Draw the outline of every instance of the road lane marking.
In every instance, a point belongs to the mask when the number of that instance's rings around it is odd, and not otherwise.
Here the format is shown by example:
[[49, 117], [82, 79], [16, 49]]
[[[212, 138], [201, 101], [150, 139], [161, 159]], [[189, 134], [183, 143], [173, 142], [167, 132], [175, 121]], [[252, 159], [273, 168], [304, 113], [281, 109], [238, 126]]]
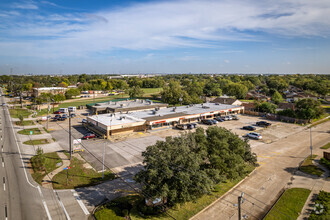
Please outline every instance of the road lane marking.
[[74, 192], [73, 194], [78, 203], [83, 211], [85, 215], [89, 215], [90, 214], [88, 210], [84, 204], [81, 200], [78, 194], [75, 190], [72, 190], [72, 192]]
[[46, 202], [43, 200], [42, 201], [43, 205], [46, 211], [48, 219], [51, 220], [52, 220], [52, 218], [48, 209]]
[[69, 215], [64, 206], [64, 205], [60, 199], [59, 195], [58, 195], [57, 191], [53, 190], [53, 191], [55, 194], [59, 203], [63, 210], [67, 219], [67, 220], [71, 220], [70, 216]]
[[2, 156], [2, 167], [4, 167], [4, 158]]
[[[11, 123], [11, 119], [10, 116], [9, 117], [9, 121], [11, 125], [12, 130], [14, 138], [15, 138], [15, 142], [20, 156], [20, 158], [22, 165], [25, 176], [28, 183], [28, 184], [34, 188], [37, 188], [40, 194], [42, 201], [44, 207], [49, 220], [52, 220], [51, 216], [49, 212], [48, 207], [46, 203], [43, 199], [43, 195], [41, 191], [39, 186], [34, 186], [29, 180], [27, 174], [22, 157], [21, 151], [19, 145], [18, 146], [18, 141], [13, 127], [13, 123]], [[9, 116], [9, 111], [6, 107], [6, 109]]]
[[6, 191], [5, 182], [5, 177], [3, 177], [3, 185], [4, 191]]
[[8, 219], [7, 206], [5, 204], [5, 219], [7, 220]]

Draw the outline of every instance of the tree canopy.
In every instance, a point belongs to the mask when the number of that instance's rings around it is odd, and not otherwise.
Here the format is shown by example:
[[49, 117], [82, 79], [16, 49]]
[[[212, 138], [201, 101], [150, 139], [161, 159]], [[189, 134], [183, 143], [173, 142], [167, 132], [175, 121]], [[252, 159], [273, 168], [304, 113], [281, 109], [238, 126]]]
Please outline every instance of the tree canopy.
[[159, 141], [154, 145], [147, 147], [146, 151], [142, 153], [144, 160], [144, 169], [135, 176], [135, 180], [143, 185], [143, 193], [153, 198], [166, 197], [169, 202], [172, 203], [194, 200], [200, 196], [209, 192], [214, 188], [215, 184], [228, 178], [233, 179], [244, 174], [244, 167], [249, 163], [256, 164], [256, 156], [252, 153], [248, 143], [226, 129], [218, 127], [209, 127], [206, 131], [200, 127], [194, 132], [185, 133], [178, 137], [167, 137], [165, 141]]

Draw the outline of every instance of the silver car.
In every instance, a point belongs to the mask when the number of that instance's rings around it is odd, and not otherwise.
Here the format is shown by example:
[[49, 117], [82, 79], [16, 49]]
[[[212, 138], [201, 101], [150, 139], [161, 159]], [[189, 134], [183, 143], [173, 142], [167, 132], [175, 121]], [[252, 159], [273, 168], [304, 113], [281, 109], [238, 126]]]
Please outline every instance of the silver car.
[[253, 132], [249, 133], [246, 135], [246, 136], [250, 138], [256, 139], [257, 140], [261, 140], [262, 138], [262, 137], [259, 133]]

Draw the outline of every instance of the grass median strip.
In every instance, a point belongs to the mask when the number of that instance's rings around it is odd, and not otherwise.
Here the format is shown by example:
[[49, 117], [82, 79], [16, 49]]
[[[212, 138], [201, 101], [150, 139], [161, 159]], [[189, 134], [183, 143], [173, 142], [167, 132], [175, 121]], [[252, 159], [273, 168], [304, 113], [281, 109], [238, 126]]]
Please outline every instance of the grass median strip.
[[26, 109], [22, 109], [18, 108], [16, 109], [9, 109], [10, 114], [12, 118], [19, 118], [19, 115], [21, 115], [25, 118], [29, 118], [28, 117], [31, 113]]
[[26, 135], [30, 135], [31, 130], [32, 131], [32, 135], [37, 135], [41, 134], [41, 132], [39, 128], [33, 128], [29, 129], [25, 129], [17, 132], [20, 134]]
[[46, 139], [38, 139], [36, 140], [31, 140], [23, 142], [23, 144], [32, 145], [39, 145], [51, 143]]
[[51, 152], [53, 153], [48, 153], [42, 154], [43, 161], [41, 164], [38, 156], [34, 156], [30, 159], [33, 171], [32, 176], [35, 181], [40, 184], [45, 175], [46, 175], [56, 169], [56, 164], [61, 162], [63, 160], [61, 160], [56, 152]]
[[307, 189], [299, 188], [293, 188], [286, 190], [282, 196], [271, 210], [264, 219], [267, 220], [284, 220], [297, 219], [309, 195], [311, 191]]
[[107, 180], [111, 180], [115, 178], [115, 176], [112, 172], [108, 171], [104, 171], [104, 179], [102, 179], [102, 173], [99, 173], [92, 169], [88, 168], [87, 169], [84, 165], [85, 162], [80, 160], [73, 156], [71, 162], [70, 167], [71, 167], [68, 171], [69, 176], [67, 185], [67, 170], [64, 170], [53, 177], [55, 178], [52, 179], [53, 183], [53, 188], [56, 189], [69, 189], [81, 187], [86, 186], [95, 185], [102, 182], [103, 181]]
[[313, 155], [313, 156], [311, 160], [311, 156], [309, 156], [304, 160], [299, 169], [303, 172], [306, 173], [314, 175], [321, 176], [323, 174], [323, 170], [314, 165], [312, 161], [317, 157], [317, 155]]
[[15, 124], [19, 126], [24, 126], [35, 125], [34, 121], [30, 120], [26, 120], [28, 121], [23, 121], [23, 123], [19, 122], [21, 121], [16, 121]]
[[330, 142], [325, 145], [320, 148], [322, 149], [329, 149], [330, 147]]

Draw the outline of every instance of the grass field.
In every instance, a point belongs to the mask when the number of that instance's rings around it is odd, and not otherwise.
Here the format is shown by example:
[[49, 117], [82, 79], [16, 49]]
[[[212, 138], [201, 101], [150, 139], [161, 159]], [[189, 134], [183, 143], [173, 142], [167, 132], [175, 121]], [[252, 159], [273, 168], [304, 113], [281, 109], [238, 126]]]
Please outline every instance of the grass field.
[[18, 115], [23, 115], [24, 118], [28, 118], [31, 113], [26, 109], [22, 109], [18, 108], [16, 109], [9, 109], [10, 114], [12, 118], [17, 118], [20, 116]]
[[52, 179], [53, 183], [53, 188], [56, 189], [69, 189], [86, 186], [94, 185], [99, 183], [105, 180], [111, 180], [115, 178], [115, 176], [112, 172], [108, 171], [104, 172], [104, 178], [102, 181], [102, 173], [99, 173], [92, 169], [88, 169], [83, 166], [84, 162], [80, 160], [73, 156], [71, 162], [70, 167], [72, 168], [68, 170], [69, 177], [68, 186], [67, 183], [67, 172], [68, 171], [64, 170], [53, 177], [55, 178]]
[[50, 142], [46, 139], [38, 139], [36, 140], [31, 140], [23, 142], [23, 144], [32, 145], [36, 145], [47, 144]]
[[57, 163], [61, 162], [61, 160], [56, 152], [51, 152], [53, 153], [45, 153], [44, 155], [45, 159], [44, 166], [42, 167], [40, 167], [38, 163], [36, 161], [36, 156], [35, 156], [30, 159], [33, 171], [32, 176], [35, 181], [40, 184], [45, 175], [49, 173], [57, 168], [56, 165]]
[[41, 131], [37, 128], [33, 128], [29, 129], [25, 129], [17, 132], [20, 134], [26, 135], [30, 135], [31, 130], [33, 133], [31, 134], [36, 135], [42, 134], [41, 133]]
[[329, 149], [330, 147], [330, 142], [325, 145], [320, 148], [322, 149]]
[[265, 220], [284, 220], [297, 219], [311, 191], [307, 189], [297, 188], [292, 188], [287, 190], [286, 190], [282, 196], [271, 210], [264, 219]]
[[313, 159], [314, 159], [318, 156], [317, 155], [313, 155], [313, 157], [311, 160], [311, 156], [308, 156], [303, 162], [299, 169], [303, 172], [314, 175], [321, 176], [323, 174], [323, 170], [322, 170], [316, 166], [312, 163]]
[[26, 120], [25, 122], [24, 120], [22, 125], [20, 121], [15, 122], [16, 125], [23, 126], [35, 125], [34, 121], [30, 120]]
[[[215, 190], [209, 194], [204, 195], [195, 201], [192, 201], [181, 204], [177, 204], [167, 212], [176, 219], [179, 220], [189, 219], [196, 214], [206, 207], [218, 198], [220, 197], [233, 187], [240, 181], [245, 177], [243, 177], [232, 181], [229, 181], [216, 185]], [[132, 207], [130, 211], [130, 216], [131, 220], [153, 219], [158, 220], [163, 220], [172, 219], [168, 215], [162, 214], [155, 216], [141, 216], [136, 208], [137, 207]], [[110, 219], [114, 218], [113, 216], [119, 217], [121, 216], [115, 215], [119, 207], [111, 207], [104, 206], [104, 209], [99, 209], [96, 213], [98, 217], [97, 220], [104, 219]], [[255, 168], [252, 166], [247, 166], [247, 172], [250, 173]], [[137, 199], [134, 196], [133, 199]], [[123, 220], [123, 217], [119, 218]]]
[[[66, 108], [70, 106], [77, 106], [89, 104], [96, 102], [101, 102], [110, 101], [115, 99], [124, 98], [128, 98], [130, 97], [126, 94], [118, 94], [120, 95], [108, 96], [100, 97], [93, 99], [92, 95], [91, 94], [91, 98], [87, 99], [77, 100], [72, 99], [72, 101], [68, 102], [61, 103], [58, 107], [54, 108], [54, 111], [58, 110], [60, 108]], [[141, 89], [145, 92], [144, 93], [143, 97], [148, 97], [153, 94], [157, 94], [162, 91], [162, 88], [143, 88]], [[47, 113], [47, 109], [42, 109], [37, 115], [39, 116], [46, 115]], [[52, 107], [50, 113], [54, 112], [53, 111], [53, 108]]]

